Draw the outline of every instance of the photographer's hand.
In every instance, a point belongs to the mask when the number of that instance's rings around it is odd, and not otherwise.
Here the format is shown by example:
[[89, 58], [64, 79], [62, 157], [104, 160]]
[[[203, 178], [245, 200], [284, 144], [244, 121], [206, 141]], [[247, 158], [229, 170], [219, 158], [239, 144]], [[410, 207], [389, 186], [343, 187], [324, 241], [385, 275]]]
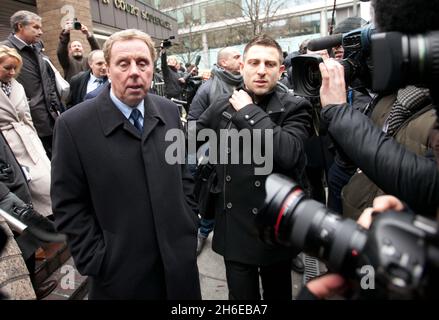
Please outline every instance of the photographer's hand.
[[92, 33], [90, 33], [87, 27], [88, 26], [86, 26], [83, 24], [81, 24], [81, 32], [89, 38], [92, 36]]
[[[329, 274], [310, 281], [307, 285], [308, 290], [315, 296], [320, 299], [323, 299], [331, 297], [335, 295], [341, 295], [347, 287], [347, 282], [340, 274]], [[403, 203], [396, 197], [388, 195], [384, 195], [374, 199], [373, 204], [373, 208], [369, 208], [365, 209], [357, 221], [361, 226], [368, 229], [372, 221], [374, 214], [388, 210], [400, 211], [404, 209]]]
[[324, 62], [319, 65], [320, 70], [322, 77], [322, 84], [320, 90], [320, 94], [321, 104], [323, 108], [329, 105], [340, 104], [346, 103], [346, 88], [344, 76], [344, 69], [342, 65], [333, 59], [324, 59]]
[[233, 93], [229, 100], [235, 110], [238, 111], [248, 105], [253, 103], [252, 99], [246, 91], [242, 90], [237, 91], [235, 89]]
[[385, 196], [380, 196], [374, 199], [372, 208], [366, 208], [361, 215], [357, 221], [357, 223], [364, 227], [368, 229], [372, 222], [373, 216], [377, 213], [387, 211], [387, 210], [402, 211], [404, 207], [403, 203], [397, 198], [393, 196], [387, 195], [383, 195]]
[[67, 34], [70, 33], [70, 32], [73, 28], [73, 22], [71, 21], [67, 21], [63, 29], [63, 33]]
[[320, 299], [324, 299], [332, 297], [336, 295], [342, 295], [346, 290], [348, 286], [347, 280], [344, 279], [341, 275], [337, 274], [328, 274], [312, 280], [306, 285], [309, 291], [315, 296]]

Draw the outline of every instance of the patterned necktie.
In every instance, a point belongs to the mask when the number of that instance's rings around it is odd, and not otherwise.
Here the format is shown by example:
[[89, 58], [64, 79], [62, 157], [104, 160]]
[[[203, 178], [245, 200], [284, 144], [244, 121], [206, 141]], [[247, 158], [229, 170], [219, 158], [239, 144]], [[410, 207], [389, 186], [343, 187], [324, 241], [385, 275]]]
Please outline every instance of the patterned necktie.
[[138, 109], [134, 108], [131, 113], [129, 118], [134, 121], [133, 122], [135, 127], [140, 133], [143, 131], [143, 127], [140, 121], [141, 113]]

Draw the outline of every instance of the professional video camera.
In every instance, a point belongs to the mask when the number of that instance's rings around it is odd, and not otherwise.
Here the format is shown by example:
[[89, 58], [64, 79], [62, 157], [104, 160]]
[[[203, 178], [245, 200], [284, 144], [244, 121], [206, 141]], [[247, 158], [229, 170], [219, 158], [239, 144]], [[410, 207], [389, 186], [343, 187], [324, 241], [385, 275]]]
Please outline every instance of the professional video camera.
[[372, 55], [374, 64], [373, 81], [372, 89], [379, 92], [392, 91], [410, 84], [415, 85], [432, 88], [438, 85], [439, 81], [439, 31], [433, 31], [425, 34], [411, 35], [407, 35], [397, 32], [379, 33], [372, 35]]
[[174, 40], [175, 38], [175, 36], [171, 36], [168, 38], [163, 40], [161, 44], [161, 47], [165, 49], [169, 48], [173, 45], [171, 40]]
[[[315, 51], [328, 49], [342, 45], [345, 51], [345, 58], [339, 61], [343, 66], [345, 71], [345, 80], [347, 84], [351, 84], [354, 79], [359, 79], [366, 87], [370, 86], [371, 78], [370, 70], [371, 68], [370, 62], [371, 54], [371, 36], [375, 31], [374, 25], [370, 24], [364, 27], [359, 28], [344, 34], [338, 34], [311, 40], [308, 42], [308, 50]], [[319, 64], [323, 61], [320, 55], [313, 54], [305, 54], [291, 58], [291, 62], [293, 73], [293, 87], [296, 94], [301, 96], [310, 97], [318, 97], [321, 84], [321, 75], [319, 69]]]
[[[190, 73], [189, 72], [185, 78], [185, 86], [183, 92], [183, 99], [187, 101], [187, 106], [191, 106], [190, 105], [198, 89], [201, 85], [203, 81], [202, 77], [197, 75], [195, 75], [195, 76]], [[200, 64], [201, 56], [197, 55], [194, 64], [195, 68], [198, 68], [199, 62]]]
[[266, 190], [267, 194], [264, 205], [257, 215], [256, 220], [262, 240], [268, 243], [293, 247], [323, 260], [331, 271], [339, 273], [351, 279], [362, 279], [361, 267], [366, 266], [372, 267], [375, 273], [376, 290], [358, 290], [358, 297], [363, 298], [391, 298], [404, 299], [433, 297], [433, 291], [439, 289], [439, 237], [435, 222], [406, 212], [385, 212], [376, 216], [369, 230], [364, 229], [353, 220], [345, 219], [327, 209], [323, 204], [305, 197], [304, 193], [296, 183], [288, 178], [278, 174], [271, 174], [266, 181]]

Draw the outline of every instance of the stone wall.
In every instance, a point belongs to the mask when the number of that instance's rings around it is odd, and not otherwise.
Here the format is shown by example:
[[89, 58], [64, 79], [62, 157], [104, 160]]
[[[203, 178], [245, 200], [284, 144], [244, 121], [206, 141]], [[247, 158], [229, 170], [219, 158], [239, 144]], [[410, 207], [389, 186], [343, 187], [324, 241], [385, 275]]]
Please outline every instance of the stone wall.
[[35, 300], [36, 296], [29, 276], [29, 272], [26, 266], [19, 248], [9, 227], [0, 215], [0, 227], [8, 236], [8, 241], [6, 246], [0, 254], [0, 291], [7, 296], [7, 299], [16, 300]]

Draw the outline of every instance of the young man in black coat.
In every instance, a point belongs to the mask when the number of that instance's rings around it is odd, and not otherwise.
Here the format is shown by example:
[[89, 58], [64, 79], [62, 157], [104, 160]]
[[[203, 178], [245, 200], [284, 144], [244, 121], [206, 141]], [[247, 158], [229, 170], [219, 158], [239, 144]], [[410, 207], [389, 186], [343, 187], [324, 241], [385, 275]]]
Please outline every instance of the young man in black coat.
[[62, 114], [55, 127], [54, 154], [52, 161], [52, 184], [51, 193], [56, 227], [68, 236], [68, 244], [78, 270], [92, 279], [89, 299], [201, 299], [196, 254], [197, 217], [191, 207], [192, 179], [184, 165], [170, 164], [166, 157], [166, 151], [171, 142], [165, 140], [169, 130], [181, 129], [178, 107], [167, 99], [147, 93], [151, 85], [155, 56], [154, 43], [148, 35], [138, 30], [130, 29], [113, 34], [104, 45], [104, 51], [112, 86], [108, 86], [95, 98], [84, 102]]
[[[257, 36], [245, 48], [240, 69], [244, 82], [244, 89], [234, 90], [233, 94], [221, 97], [204, 112], [197, 123], [197, 131], [208, 128], [216, 131], [219, 143], [218, 153], [227, 150], [227, 155], [221, 155], [216, 166], [218, 185], [221, 190], [216, 200], [216, 211], [213, 241], [213, 250], [224, 257], [230, 299], [260, 299], [259, 276], [261, 276], [264, 300], [285, 299], [292, 299], [291, 276], [291, 258], [298, 254], [292, 248], [273, 247], [266, 244], [260, 239], [254, 217], [263, 204], [265, 196], [265, 182], [267, 175], [273, 172], [282, 173], [297, 180], [299, 184], [306, 185], [304, 174], [305, 161], [304, 140], [309, 137], [311, 130], [311, 105], [307, 100], [276, 90], [277, 83], [283, 71], [282, 61], [283, 57], [282, 50], [277, 42], [266, 36]], [[225, 148], [220, 140], [226, 134], [228, 140], [241, 134], [239, 145], [227, 144]], [[248, 155], [258, 153], [262, 147], [265, 161], [257, 161], [256, 156], [249, 160]], [[213, 150], [215, 146], [211, 144], [209, 151], [209, 161], [214, 161]]]

